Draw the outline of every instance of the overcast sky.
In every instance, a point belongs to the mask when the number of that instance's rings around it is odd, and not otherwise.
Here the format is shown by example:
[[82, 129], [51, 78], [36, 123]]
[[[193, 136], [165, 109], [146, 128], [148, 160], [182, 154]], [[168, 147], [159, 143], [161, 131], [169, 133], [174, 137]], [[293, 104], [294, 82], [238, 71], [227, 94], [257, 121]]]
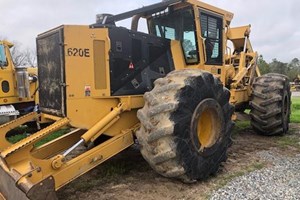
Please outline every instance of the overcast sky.
[[[23, 48], [35, 48], [35, 39], [38, 34], [63, 24], [81, 24], [88, 25], [95, 22], [95, 15], [99, 13], [109, 13], [116, 14], [161, 1], [157, 0], [84, 0], [0, 0], [1, 25], [0, 26], [0, 37], [5, 37], [11, 40], [21, 42]], [[235, 14], [231, 27], [252, 24], [251, 39], [255, 50], [262, 54], [267, 61], [271, 61], [274, 57], [283, 62], [289, 62], [295, 57], [300, 58], [300, 11], [299, 13], [300, 4], [300, 0], [253, 0], [249, 1], [241, 0], [203, 0], [203, 1], [232, 12]]]

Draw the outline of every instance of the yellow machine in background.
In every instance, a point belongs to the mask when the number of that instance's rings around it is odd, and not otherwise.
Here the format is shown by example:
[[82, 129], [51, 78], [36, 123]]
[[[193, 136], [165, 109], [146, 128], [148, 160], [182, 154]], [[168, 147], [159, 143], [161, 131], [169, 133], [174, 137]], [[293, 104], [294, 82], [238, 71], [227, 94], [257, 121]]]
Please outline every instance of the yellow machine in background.
[[291, 90], [296, 91], [300, 91], [300, 75], [296, 75], [298, 76], [293, 80], [295, 81], [291, 83]]
[[[249, 38], [250, 26], [231, 28], [232, 13], [195, 0], [169, 0], [117, 15], [98, 15], [97, 23], [89, 26], [65, 25], [53, 29], [38, 36], [37, 43], [39, 74], [39, 92], [41, 113], [34, 112], [0, 127], [1, 136], [0, 143], [0, 191], [5, 199], [56, 199], [55, 191], [133, 144], [136, 137], [140, 145], [142, 154], [154, 170], [164, 176], [188, 182], [204, 179], [218, 171], [220, 163], [226, 160], [226, 152], [231, 143], [232, 116], [235, 109], [240, 111], [251, 106], [251, 124], [258, 133], [270, 135], [287, 133], [290, 113], [290, 93], [287, 77], [276, 74], [260, 75], [256, 62], [258, 54], [253, 51]], [[4, 139], [6, 132], [28, 121], [37, 118], [55, 122], [49, 126], [13, 145]], [[34, 144], [65, 126], [71, 126], [70, 132], [57, 139], [40, 146]], [[137, 32], [139, 18], [146, 18], [148, 26], [148, 33]], [[131, 29], [116, 27], [115, 22], [132, 17]], [[233, 43], [233, 49], [229, 48], [228, 42]]]
[[21, 114], [25, 114], [33, 111], [35, 104], [35, 94], [37, 91], [37, 68], [30, 68], [21, 66], [17, 67], [14, 66], [10, 52], [10, 48], [12, 48], [13, 44], [7, 41], [0, 41], [0, 124], [3, 124], [15, 118]]

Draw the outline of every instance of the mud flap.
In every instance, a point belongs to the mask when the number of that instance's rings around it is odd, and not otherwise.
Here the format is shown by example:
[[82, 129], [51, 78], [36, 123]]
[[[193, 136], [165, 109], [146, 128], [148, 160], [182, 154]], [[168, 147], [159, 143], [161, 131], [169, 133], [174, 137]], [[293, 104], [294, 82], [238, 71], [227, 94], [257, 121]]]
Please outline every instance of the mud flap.
[[4, 199], [5, 200], [29, 200], [27, 199], [36, 200], [56, 200], [57, 198], [55, 191], [55, 185], [53, 177], [51, 176], [45, 179], [39, 183], [31, 187], [27, 192], [23, 190], [21, 185], [16, 184], [16, 180], [6, 172], [3, 168], [1, 162], [0, 169], [0, 200]]

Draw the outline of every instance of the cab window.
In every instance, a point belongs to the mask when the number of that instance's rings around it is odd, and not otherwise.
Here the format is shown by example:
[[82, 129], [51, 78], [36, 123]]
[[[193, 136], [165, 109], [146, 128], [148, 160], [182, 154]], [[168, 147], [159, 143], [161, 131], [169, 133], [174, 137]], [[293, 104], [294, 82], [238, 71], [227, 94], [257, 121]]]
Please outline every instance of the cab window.
[[201, 30], [202, 37], [203, 37], [205, 41], [206, 55], [206, 64], [213, 65], [222, 65], [223, 57], [222, 33], [223, 26], [223, 22], [222, 17], [215, 15], [209, 13], [202, 10], [200, 10]]
[[7, 61], [5, 53], [5, 49], [3, 45], [0, 44], [0, 65], [1, 67], [6, 66], [7, 66]]
[[182, 47], [184, 53], [186, 64], [195, 64], [199, 63], [199, 56], [197, 42], [195, 23], [193, 9], [189, 7], [189, 8], [177, 10], [178, 11], [170, 11], [166, 13], [152, 16], [148, 21], [149, 29], [150, 34], [153, 34], [160, 37], [172, 40], [177, 40], [181, 41]]

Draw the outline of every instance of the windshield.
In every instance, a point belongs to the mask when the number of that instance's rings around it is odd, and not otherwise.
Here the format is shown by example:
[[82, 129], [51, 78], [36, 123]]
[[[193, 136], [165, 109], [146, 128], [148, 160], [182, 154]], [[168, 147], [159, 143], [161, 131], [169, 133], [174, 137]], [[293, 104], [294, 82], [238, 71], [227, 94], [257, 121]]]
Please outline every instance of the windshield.
[[0, 46], [0, 66], [2, 67], [7, 65], [7, 61], [5, 53], [5, 49], [3, 45], [1, 43]]
[[149, 30], [150, 34], [153, 34], [160, 37], [173, 40], [177, 40], [181, 41], [182, 47], [184, 53], [185, 59], [187, 64], [192, 64], [199, 63], [199, 60], [196, 34], [195, 21], [193, 12], [192, 8], [187, 8], [185, 9], [181, 9], [177, 11], [169, 12], [165, 14], [154, 16], [149, 20]]

